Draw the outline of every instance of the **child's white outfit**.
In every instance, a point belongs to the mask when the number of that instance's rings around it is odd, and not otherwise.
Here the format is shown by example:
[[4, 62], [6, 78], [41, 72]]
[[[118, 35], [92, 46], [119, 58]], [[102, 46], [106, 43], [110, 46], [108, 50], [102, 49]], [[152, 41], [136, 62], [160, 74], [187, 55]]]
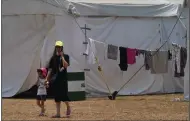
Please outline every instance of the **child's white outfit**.
[[46, 101], [47, 92], [45, 84], [45, 79], [39, 79], [37, 85], [38, 85], [37, 96], [37, 100], [42, 100]]

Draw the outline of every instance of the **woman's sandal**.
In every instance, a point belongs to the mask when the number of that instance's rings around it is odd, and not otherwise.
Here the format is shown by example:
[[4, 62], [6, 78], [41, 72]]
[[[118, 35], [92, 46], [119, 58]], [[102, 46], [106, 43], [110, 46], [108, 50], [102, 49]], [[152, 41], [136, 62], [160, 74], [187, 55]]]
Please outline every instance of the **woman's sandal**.
[[67, 109], [66, 116], [69, 117], [70, 117], [71, 111], [71, 109]]
[[45, 107], [43, 110], [42, 108], [42, 113], [44, 114], [46, 110]]
[[61, 118], [61, 116], [59, 115], [55, 115], [50, 118]]
[[45, 116], [44, 113], [40, 113], [39, 116]]

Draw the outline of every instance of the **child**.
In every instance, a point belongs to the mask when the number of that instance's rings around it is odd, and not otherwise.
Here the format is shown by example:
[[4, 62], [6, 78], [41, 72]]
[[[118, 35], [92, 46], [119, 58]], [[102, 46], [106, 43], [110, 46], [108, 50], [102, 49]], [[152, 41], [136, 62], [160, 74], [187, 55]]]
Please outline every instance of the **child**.
[[39, 116], [44, 116], [45, 111], [45, 107], [43, 106], [46, 104], [44, 104], [46, 100], [47, 90], [46, 91], [45, 79], [47, 75], [47, 71], [46, 68], [39, 68], [41, 69], [37, 69], [38, 75], [38, 80], [37, 84], [38, 88], [37, 93], [37, 105], [41, 108], [41, 112]]

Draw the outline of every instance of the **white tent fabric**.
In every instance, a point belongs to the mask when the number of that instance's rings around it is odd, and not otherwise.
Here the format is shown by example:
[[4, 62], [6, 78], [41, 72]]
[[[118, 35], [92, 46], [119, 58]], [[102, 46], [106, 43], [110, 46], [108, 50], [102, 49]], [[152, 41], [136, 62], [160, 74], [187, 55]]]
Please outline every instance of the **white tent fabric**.
[[[2, 37], [2, 97], [10, 97], [20, 92], [26, 91], [36, 83], [36, 68], [38, 68], [41, 62], [42, 67], [46, 65], [53, 51], [54, 43], [56, 39], [63, 40], [65, 44], [65, 52], [70, 55], [71, 62], [71, 66], [67, 71], [80, 72], [86, 68], [90, 68], [90, 72], [86, 72], [85, 82], [86, 84], [86, 91], [92, 94], [102, 95], [108, 93], [108, 91], [101, 77], [97, 71], [97, 65], [88, 65], [85, 60], [85, 58], [82, 54], [85, 50], [85, 45], [81, 43], [85, 40], [84, 34], [83, 34], [73, 18], [64, 12], [63, 9], [67, 10], [69, 4], [68, 1], [58, 0], [54, 1], [46, 0], [39, 1], [35, 0], [7, 0], [3, 2], [2, 9], [2, 27], [3, 25]], [[118, 89], [143, 65], [143, 56], [138, 57], [135, 65], [129, 66], [128, 72], [120, 72], [117, 61], [109, 60], [105, 58], [105, 51], [106, 44], [113, 44], [118, 46], [122, 46], [141, 49], [147, 49], [154, 50], [160, 46], [165, 40], [169, 34], [176, 20], [176, 17], [162, 18], [165, 16], [177, 16], [179, 7], [176, 5], [166, 2], [168, 10], [163, 9], [154, 13], [150, 11], [153, 10], [152, 6], [156, 6], [164, 7], [164, 2], [156, 4], [152, 2], [153, 5], [149, 4], [151, 9], [145, 11], [141, 9], [144, 13], [128, 13], [122, 16], [129, 16], [132, 14], [139, 17], [112, 17], [92, 18], [81, 17], [76, 20], [82, 28], [85, 24], [93, 30], [87, 32], [87, 36], [100, 42], [95, 42], [95, 46], [97, 51], [97, 55], [102, 66], [108, 82], [107, 82], [113, 92]], [[118, 93], [122, 95], [156, 93], [160, 93], [183, 92], [183, 78], [173, 78], [173, 64], [172, 60], [169, 64], [168, 73], [155, 75], [150, 73], [149, 71], [141, 70], [126, 86], [126, 87]], [[179, 44], [185, 46], [184, 29], [181, 23], [178, 23], [171, 37], [170, 42], [174, 42]], [[84, 11], [77, 7], [82, 3], [72, 1], [81, 15], [87, 15]], [[142, 7], [144, 6], [136, 3], [133, 7]], [[89, 11], [88, 15], [95, 15], [98, 13], [92, 14]], [[142, 14], [145, 17], [140, 17], [137, 14]], [[104, 15], [100, 11], [97, 15]], [[111, 15], [105, 10], [106, 15]], [[148, 16], [152, 16], [148, 18], [143, 18]], [[174, 13], [170, 11], [174, 9]], [[168, 48], [167, 44], [164, 48]], [[158, 18], [151, 18], [156, 16]], [[166, 35], [162, 34], [168, 32]], [[187, 23], [184, 24], [188, 27]]]
[[[33, 15], [37, 14], [38, 15], [42, 14], [55, 15], [62, 15], [66, 14], [62, 11], [64, 10], [66, 12], [72, 4], [66, 0], [8, 0], [1, 2], [3, 3], [2, 10], [2, 15]], [[13, 9], [10, 9], [11, 8]]]
[[[166, 0], [128, 0], [124, 1], [120, 0], [103, 0], [99, 1], [95, 0], [81, 0], [83, 1], [75, 0], [43, 0], [39, 1], [33, 0], [5, 0], [7, 1], [3, 1], [3, 5], [2, 7], [4, 11], [3, 14], [53, 14], [62, 15], [63, 9], [68, 10], [70, 3], [68, 2], [70, 2], [74, 5], [81, 16], [128, 16], [149, 17], [162, 17], [177, 16], [181, 7], [181, 5], [172, 3]], [[11, 8], [13, 9], [8, 9]]]
[[48, 32], [50, 30], [54, 23], [54, 17], [50, 16], [38, 15], [26, 15], [22, 16], [3, 16], [2, 19], [2, 30], [3, 28], [2, 35], [2, 83], [3, 87], [2, 92], [2, 96], [6, 96], [7, 97], [15, 95], [16, 93], [25, 91], [32, 87], [36, 82], [37, 81], [36, 68], [39, 68], [40, 54], [41, 48], [43, 44], [44, 37]]

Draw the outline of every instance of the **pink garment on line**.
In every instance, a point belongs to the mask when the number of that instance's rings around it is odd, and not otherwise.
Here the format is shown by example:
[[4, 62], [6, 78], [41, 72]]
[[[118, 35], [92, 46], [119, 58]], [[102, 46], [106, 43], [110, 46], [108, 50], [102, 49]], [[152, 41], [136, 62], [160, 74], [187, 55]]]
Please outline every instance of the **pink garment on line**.
[[132, 64], [136, 63], [136, 57], [135, 59], [136, 55], [136, 51], [138, 50], [134, 49], [128, 48], [126, 49], [127, 53], [127, 62], [128, 64]]

